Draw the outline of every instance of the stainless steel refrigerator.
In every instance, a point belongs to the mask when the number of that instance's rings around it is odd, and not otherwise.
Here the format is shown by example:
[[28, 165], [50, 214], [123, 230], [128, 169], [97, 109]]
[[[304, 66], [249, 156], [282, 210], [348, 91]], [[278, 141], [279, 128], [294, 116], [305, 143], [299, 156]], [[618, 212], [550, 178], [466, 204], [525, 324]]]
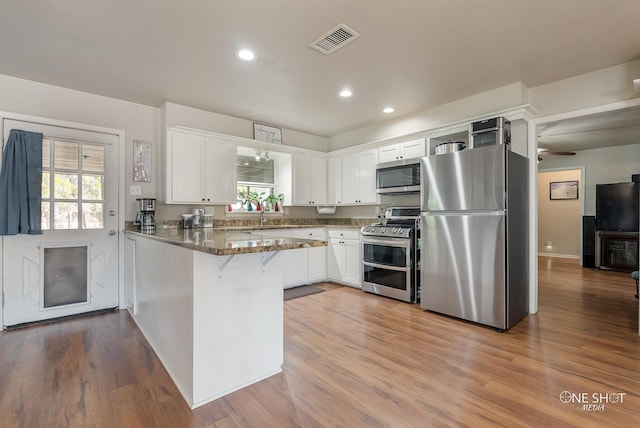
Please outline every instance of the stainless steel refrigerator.
[[421, 158], [421, 218], [422, 222], [421, 279], [421, 308], [504, 330], [508, 329], [529, 313], [528, 192], [528, 159], [508, 150], [508, 145], [495, 145], [434, 156]]

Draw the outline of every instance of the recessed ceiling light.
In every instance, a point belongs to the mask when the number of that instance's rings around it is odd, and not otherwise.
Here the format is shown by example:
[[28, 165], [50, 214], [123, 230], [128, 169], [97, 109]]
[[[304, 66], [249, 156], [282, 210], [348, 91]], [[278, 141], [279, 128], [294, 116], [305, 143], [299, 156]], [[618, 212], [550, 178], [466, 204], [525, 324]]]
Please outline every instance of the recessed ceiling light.
[[246, 49], [242, 49], [237, 52], [237, 56], [241, 59], [245, 60], [246, 61], [250, 61], [254, 59], [255, 58], [255, 54], [250, 50]]
[[383, 109], [383, 112], [386, 113], [391, 113], [395, 111], [395, 109], [391, 107], [387, 107]]
[[346, 90], [342, 90], [339, 94], [340, 96], [345, 98], [353, 96], [352, 95], [352, 91], [345, 89]]

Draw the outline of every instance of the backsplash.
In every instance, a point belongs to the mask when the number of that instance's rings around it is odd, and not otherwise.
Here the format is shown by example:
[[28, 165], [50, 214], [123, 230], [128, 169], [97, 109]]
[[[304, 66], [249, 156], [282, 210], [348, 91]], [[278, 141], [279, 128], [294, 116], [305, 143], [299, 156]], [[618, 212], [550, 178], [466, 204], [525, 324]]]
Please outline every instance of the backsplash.
[[[377, 218], [279, 218], [277, 219], [269, 219], [265, 225], [270, 227], [279, 226], [293, 226], [297, 225], [304, 226], [355, 226], [359, 227], [372, 224], [376, 222]], [[260, 218], [254, 218], [250, 219], [239, 219], [213, 220], [213, 228], [238, 227], [261, 227]], [[179, 228], [181, 225], [179, 220], [156, 220], [156, 228]], [[125, 224], [125, 230], [135, 230], [135, 227], [131, 221], [127, 221]]]

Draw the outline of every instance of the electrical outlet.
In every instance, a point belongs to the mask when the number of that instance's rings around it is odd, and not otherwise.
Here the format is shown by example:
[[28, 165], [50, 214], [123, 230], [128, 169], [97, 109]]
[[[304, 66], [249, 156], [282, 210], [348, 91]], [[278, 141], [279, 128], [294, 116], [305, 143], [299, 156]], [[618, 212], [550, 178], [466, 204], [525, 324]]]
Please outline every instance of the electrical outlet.
[[130, 195], [141, 195], [141, 187], [137, 185], [131, 185], [130, 188]]

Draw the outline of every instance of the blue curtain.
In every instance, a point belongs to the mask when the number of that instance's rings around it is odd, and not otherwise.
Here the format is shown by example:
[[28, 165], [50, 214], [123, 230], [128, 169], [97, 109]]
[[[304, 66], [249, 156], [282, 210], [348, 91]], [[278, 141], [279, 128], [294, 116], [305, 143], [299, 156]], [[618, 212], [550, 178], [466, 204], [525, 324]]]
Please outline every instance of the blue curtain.
[[43, 133], [38, 133], [12, 129], [6, 144], [2, 159], [2, 168], [0, 172], [0, 235], [31, 234], [41, 234], [41, 195], [42, 173], [42, 149]]

